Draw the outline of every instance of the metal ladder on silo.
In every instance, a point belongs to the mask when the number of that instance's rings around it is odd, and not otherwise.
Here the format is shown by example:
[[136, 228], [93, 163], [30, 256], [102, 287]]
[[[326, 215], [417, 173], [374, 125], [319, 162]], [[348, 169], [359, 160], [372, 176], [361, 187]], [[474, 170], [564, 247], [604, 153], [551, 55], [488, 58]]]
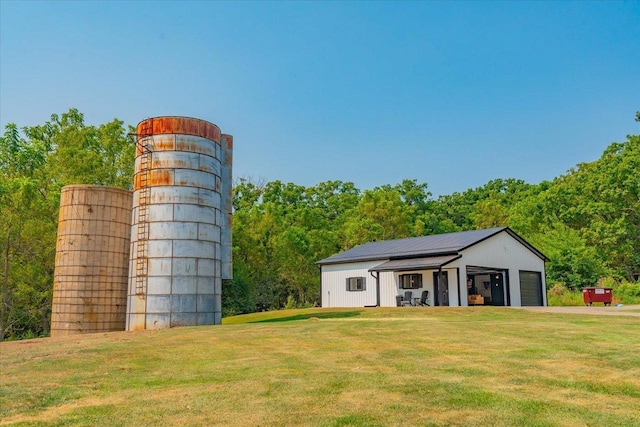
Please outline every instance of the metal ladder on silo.
[[152, 155], [149, 145], [139, 142], [143, 139], [151, 136], [153, 129], [153, 119], [149, 119], [140, 130], [140, 134], [136, 135], [136, 143], [140, 152], [139, 180], [138, 181], [138, 211], [137, 234], [137, 244], [135, 268], [136, 272], [135, 285], [135, 294], [140, 297], [145, 298], [147, 293], [148, 273], [148, 254], [149, 220], [148, 216], [149, 212], [150, 192], [149, 181], [151, 157]]

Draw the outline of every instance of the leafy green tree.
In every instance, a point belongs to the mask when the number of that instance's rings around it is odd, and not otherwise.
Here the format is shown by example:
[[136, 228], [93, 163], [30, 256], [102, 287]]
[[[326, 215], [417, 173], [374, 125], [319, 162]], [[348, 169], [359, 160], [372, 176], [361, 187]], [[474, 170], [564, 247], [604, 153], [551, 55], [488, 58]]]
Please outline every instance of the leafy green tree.
[[22, 128], [22, 135], [15, 124], [8, 124], [0, 141], [0, 215], [3, 219], [0, 226], [0, 238], [3, 256], [0, 301], [0, 339], [46, 335], [49, 329], [60, 190], [66, 184], [97, 184], [132, 188], [134, 145], [127, 139], [127, 130], [118, 119], [98, 127], [84, 125], [83, 115], [73, 108], [59, 116], [55, 114], [43, 125]]
[[547, 282], [549, 287], [556, 283], [561, 283], [570, 289], [577, 290], [587, 286], [595, 286], [599, 278], [604, 274], [605, 270], [603, 263], [595, 247], [589, 245], [579, 232], [562, 224], [553, 224], [545, 232], [530, 237], [529, 241], [544, 252], [551, 260], [547, 267]]
[[234, 211], [243, 211], [251, 209], [254, 206], [260, 203], [264, 187], [261, 183], [254, 182], [251, 178], [239, 178], [233, 187], [233, 207]]
[[368, 190], [363, 193], [358, 204], [351, 212], [345, 224], [345, 239], [344, 248], [350, 248], [366, 242], [402, 238], [407, 237], [411, 235], [410, 219], [413, 212], [402, 199], [402, 195], [398, 190], [388, 186], [384, 186]]
[[529, 198], [536, 192], [536, 186], [528, 184], [521, 180], [509, 179], [497, 179], [489, 182], [483, 187], [477, 189], [479, 197], [470, 214], [470, 218], [473, 220], [475, 228], [479, 229], [506, 226], [510, 224], [511, 210], [516, 203]]
[[[85, 125], [83, 115], [75, 108], [59, 116], [55, 114], [51, 116], [51, 120], [43, 125], [25, 128], [25, 133], [30, 140], [40, 141], [45, 145], [54, 148], [47, 159], [50, 174], [60, 186], [72, 184], [88, 184], [114, 186], [131, 190], [134, 164], [135, 146], [127, 136], [127, 130], [124, 126], [123, 122], [117, 119], [98, 127]], [[128, 131], [133, 133], [133, 128], [129, 127]]]
[[625, 143], [613, 143], [605, 150], [601, 158], [594, 162], [579, 164], [565, 175], [555, 179], [550, 188], [541, 197], [545, 218], [541, 220], [548, 223], [560, 223], [578, 232], [587, 246], [595, 248], [606, 270], [607, 275], [631, 280], [634, 272], [640, 271], [640, 211], [640, 136], [629, 136]]
[[0, 242], [2, 242], [2, 277], [0, 297], [0, 340], [45, 333], [48, 329], [48, 320], [55, 241], [57, 202], [51, 204], [52, 200], [44, 191], [42, 170], [49, 147], [36, 141], [30, 141], [20, 137], [15, 124], [7, 124], [4, 136], [0, 138], [0, 215], [3, 219], [0, 223]]
[[300, 227], [296, 226], [288, 227], [275, 238], [274, 249], [278, 258], [277, 262], [279, 267], [278, 272], [278, 281], [286, 285], [286, 295], [291, 295], [298, 304], [314, 304], [318, 299], [319, 294], [318, 283], [318, 271], [313, 263], [313, 258], [309, 238], [307, 231]]

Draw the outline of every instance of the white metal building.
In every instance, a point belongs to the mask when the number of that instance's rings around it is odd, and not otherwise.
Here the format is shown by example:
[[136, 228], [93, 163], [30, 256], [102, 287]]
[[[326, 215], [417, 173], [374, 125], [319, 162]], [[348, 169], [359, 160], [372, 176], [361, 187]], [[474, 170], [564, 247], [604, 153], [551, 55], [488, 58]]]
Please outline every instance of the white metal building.
[[321, 268], [321, 303], [323, 307], [399, 306], [404, 305], [456, 306], [481, 305], [506, 306], [546, 306], [545, 262], [549, 259], [508, 227], [496, 228], [368, 243], [319, 261]]

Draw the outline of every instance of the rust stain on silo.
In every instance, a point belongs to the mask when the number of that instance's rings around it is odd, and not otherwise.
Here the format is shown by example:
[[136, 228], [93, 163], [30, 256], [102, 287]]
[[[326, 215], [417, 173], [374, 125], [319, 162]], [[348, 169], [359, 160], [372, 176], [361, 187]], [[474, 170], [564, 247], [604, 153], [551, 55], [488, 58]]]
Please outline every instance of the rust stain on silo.
[[170, 160], [165, 159], [161, 160], [153, 160], [151, 164], [151, 169], [168, 168], [190, 168], [189, 162], [179, 159], [172, 159]]
[[173, 185], [174, 180], [173, 171], [167, 170], [151, 170], [149, 178], [149, 185], [154, 186], [169, 185]]
[[[169, 170], [149, 170], [146, 174], [146, 186], [154, 186], [173, 185], [173, 171]], [[134, 178], [134, 191], [142, 188], [145, 181], [145, 172], [137, 172]]]
[[137, 125], [136, 132], [139, 138], [146, 135], [175, 134], [181, 134], [197, 136], [218, 142], [219, 144], [221, 132], [219, 128], [214, 124], [203, 120], [187, 117], [165, 116], [167, 117], [156, 117], [144, 120]]
[[134, 190], [137, 190], [141, 188], [142, 186], [143, 179], [142, 178], [142, 174], [138, 174], [140, 173], [134, 175], [134, 184], [133, 186]]
[[184, 139], [180, 139], [176, 144], [176, 150], [178, 151], [195, 152], [199, 152], [198, 148], [199, 148], [198, 144], [195, 143], [191, 141], [185, 141]]
[[152, 151], [173, 151], [175, 148], [175, 137], [167, 137], [159, 136], [154, 138], [153, 142]]
[[176, 135], [176, 151], [181, 151], [195, 153], [206, 154], [210, 156], [215, 157], [215, 144], [211, 144], [212, 140], [203, 141], [197, 138], [190, 135]]
[[[228, 154], [232, 153], [233, 147], [233, 135], [223, 134], [221, 140], [224, 145], [224, 149], [226, 149]], [[232, 156], [230, 155], [224, 155], [226, 156], [222, 156], [224, 160], [224, 164], [227, 166], [231, 166], [232, 162]]]

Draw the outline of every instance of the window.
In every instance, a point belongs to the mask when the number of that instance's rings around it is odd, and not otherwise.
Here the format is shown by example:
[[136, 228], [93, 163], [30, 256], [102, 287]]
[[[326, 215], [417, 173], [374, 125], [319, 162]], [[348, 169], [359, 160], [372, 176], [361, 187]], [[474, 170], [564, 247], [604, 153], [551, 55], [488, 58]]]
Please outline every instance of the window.
[[417, 289], [422, 287], [422, 274], [405, 274], [400, 276], [400, 289]]
[[347, 291], [362, 291], [366, 290], [366, 284], [365, 277], [350, 277], [352, 278], [347, 278]]

